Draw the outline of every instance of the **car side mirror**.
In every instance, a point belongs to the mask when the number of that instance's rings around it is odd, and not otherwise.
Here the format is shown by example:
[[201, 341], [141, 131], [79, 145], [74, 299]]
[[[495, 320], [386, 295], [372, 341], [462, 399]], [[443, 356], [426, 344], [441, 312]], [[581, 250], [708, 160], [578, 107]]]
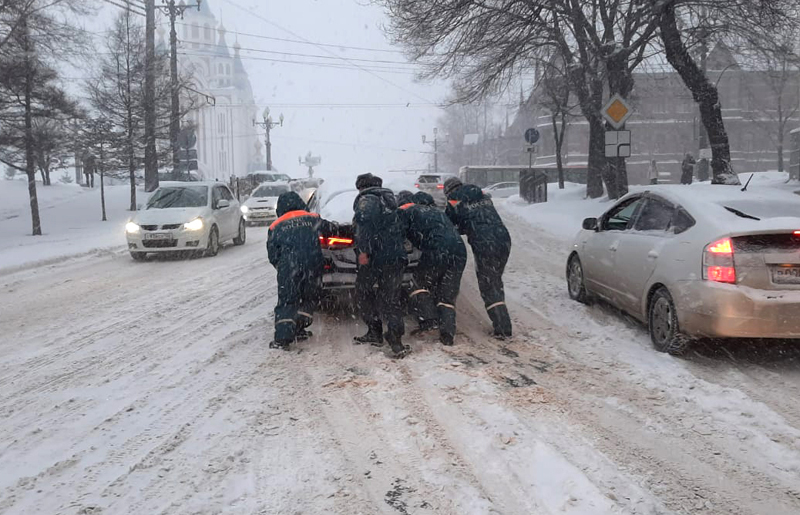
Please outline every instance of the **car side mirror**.
[[582, 227], [584, 230], [597, 231], [598, 229], [598, 222], [597, 218], [587, 218], [583, 220]]
[[218, 200], [217, 205], [217, 209], [222, 209], [226, 208], [230, 206], [230, 202], [229, 201], [225, 199], [220, 199], [222, 200]]

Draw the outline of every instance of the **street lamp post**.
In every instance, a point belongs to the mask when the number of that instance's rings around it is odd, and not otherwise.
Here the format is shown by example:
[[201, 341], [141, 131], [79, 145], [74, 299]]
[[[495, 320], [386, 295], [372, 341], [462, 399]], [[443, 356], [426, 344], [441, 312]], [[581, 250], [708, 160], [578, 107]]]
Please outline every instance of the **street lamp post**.
[[265, 130], [266, 165], [267, 166], [267, 172], [272, 170], [271, 146], [270, 135], [271, 129], [278, 126], [283, 126], [284, 119], [284, 115], [280, 113], [279, 121], [273, 121], [272, 116], [271, 118], [269, 107], [266, 106], [262, 114], [263, 122], [259, 122], [254, 119], [253, 122], [253, 126], [263, 127]]

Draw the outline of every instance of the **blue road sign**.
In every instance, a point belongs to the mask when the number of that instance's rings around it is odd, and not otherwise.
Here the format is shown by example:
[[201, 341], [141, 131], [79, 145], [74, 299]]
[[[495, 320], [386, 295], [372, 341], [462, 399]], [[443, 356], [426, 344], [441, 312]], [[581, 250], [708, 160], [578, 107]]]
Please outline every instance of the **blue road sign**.
[[524, 137], [527, 143], [533, 145], [538, 141], [540, 136], [539, 131], [535, 128], [530, 128], [525, 131]]

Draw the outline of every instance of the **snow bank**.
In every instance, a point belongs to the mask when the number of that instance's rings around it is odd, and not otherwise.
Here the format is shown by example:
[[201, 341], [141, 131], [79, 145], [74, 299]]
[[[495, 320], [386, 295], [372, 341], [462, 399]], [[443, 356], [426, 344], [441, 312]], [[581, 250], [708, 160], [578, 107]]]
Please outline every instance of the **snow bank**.
[[[129, 186], [109, 186], [105, 187], [107, 222], [101, 221], [100, 189], [98, 184], [93, 190], [72, 184], [37, 185], [37, 190], [43, 236], [31, 236], [31, 219], [27, 183], [23, 180], [0, 181], [0, 261], [0, 272], [13, 270], [38, 263], [45, 263], [69, 257], [100, 251], [120, 250], [125, 248], [124, 225], [132, 214], [129, 210], [130, 196]], [[138, 202], [142, 203], [146, 193], [138, 190]]]

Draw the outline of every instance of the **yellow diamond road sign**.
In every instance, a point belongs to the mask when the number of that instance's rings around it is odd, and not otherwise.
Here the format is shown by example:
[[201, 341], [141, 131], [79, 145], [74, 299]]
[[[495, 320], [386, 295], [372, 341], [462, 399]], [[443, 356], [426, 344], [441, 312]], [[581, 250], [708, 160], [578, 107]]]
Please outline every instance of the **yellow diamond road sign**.
[[609, 100], [603, 108], [601, 112], [606, 121], [615, 129], [620, 129], [624, 124], [627, 119], [631, 116], [633, 111], [623, 98], [617, 94], [610, 98]]

